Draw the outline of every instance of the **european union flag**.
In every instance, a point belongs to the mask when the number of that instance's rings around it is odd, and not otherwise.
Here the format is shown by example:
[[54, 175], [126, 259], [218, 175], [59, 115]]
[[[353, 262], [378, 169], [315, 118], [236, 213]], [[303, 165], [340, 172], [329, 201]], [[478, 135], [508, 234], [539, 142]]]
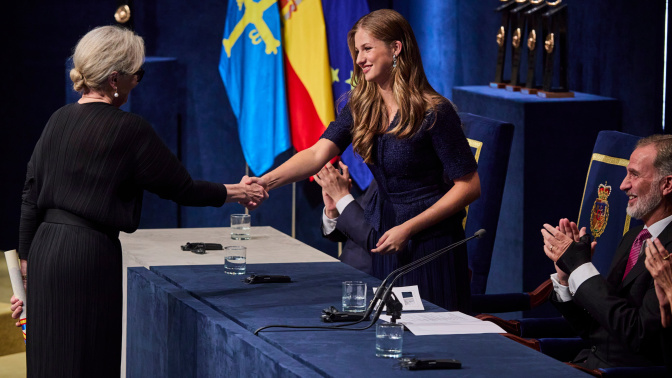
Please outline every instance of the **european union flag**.
[[[368, 5], [366, 0], [344, 0], [340, 1], [324, 0], [322, 2], [327, 34], [329, 57], [332, 73], [332, 83], [333, 95], [338, 105], [338, 111], [345, 105], [345, 101], [337, 101], [346, 93], [352, 89], [351, 84], [353, 68], [353, 62], [347, 44], [347, 35], [349, 31], [359, 18], [369, 13]], [[369, 169], [360, 156], [355, 154], [351, 144], [343, 153], [341, 157], [343, 161], [349, 168], [350, 173], [353, 179], [362, 190], [368, 187], [373, 177]]]
[[276, 0], [262, 0], [258, 2], [251, 0], [229, 0], [223, 38], [223, 45], [219, 65], [219, 71], [227, 91], [232, 109], [238, 121], [239, 136], [245, 158], [254, 175], [261, 175], [271, 167], [276, 156], [291, 147], [282, 53], [280, 15]]

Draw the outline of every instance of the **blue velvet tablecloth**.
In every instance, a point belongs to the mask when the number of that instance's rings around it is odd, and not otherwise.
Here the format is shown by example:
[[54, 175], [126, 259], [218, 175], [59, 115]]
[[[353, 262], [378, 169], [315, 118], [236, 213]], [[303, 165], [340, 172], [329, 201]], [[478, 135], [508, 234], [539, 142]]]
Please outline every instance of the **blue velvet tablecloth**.
[[[505, 377], [538, 376], [553, 377], [584, 376], [579, 371], [496, 334], [436, 336], [415, 336], [407, 331], [404, 336], [403, 349], [405, 357], [428, 358], [454, 358], [462, 361], [462, 370], [413, 372], [400, 369], [397, 360], [375, 357], [375, 326], [365, 331], [296, 330], [271, 328], [254, 337], [253, 330], [271, 324], [308, 325], [322, 326], [319, 315], [322, 309], [332, 305], [340, 308], [341, 282], [345, 280], [363, 280], [371, 287], [379, 284], [378, 280], [340, 262], [321, 263], [267, 264], [248, 265], [248, 273], [290, 275], [293, 283], [248, 285], [242, 282], [243, 276], [224, 275], [223, 265], [152, 267], [150, 272], [143, 268], [128, 268], [128, 325], [127, 376], [273, 376], [331, 376], [336, 377], [381, 376], [392, 377], [412, 374], [433, 377], [450, 375], [455, 377], [494, 376]], [[425, 302], [426, 311], [445, 311], [431, 303]]]

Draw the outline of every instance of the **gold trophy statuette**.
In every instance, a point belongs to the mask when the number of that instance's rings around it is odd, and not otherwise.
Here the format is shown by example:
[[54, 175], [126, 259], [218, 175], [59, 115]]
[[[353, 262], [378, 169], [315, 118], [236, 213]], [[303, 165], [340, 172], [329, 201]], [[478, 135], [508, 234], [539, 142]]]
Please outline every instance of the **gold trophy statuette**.
[[535, 30], [531, 30], [528, 37], [527, 45], [529, 50], [534, 50], [536, 46], [536, 40], [537, 40], [536, 36], [536, 32]]
[[545, 49], [548, 54], [552, 53], [554, 49], [554, 33], [550, 33], [547, 37], [545, 41]]
[[519, 28], [517, 28], [512, 37], [512, 44], [514, 48], [518, 48], [520, 46], [521, 38], [521, 29]]
[[501, 26], [496, 39], [498, 46], [502, 47], [505, 41], [505, 30], [504, 26]]

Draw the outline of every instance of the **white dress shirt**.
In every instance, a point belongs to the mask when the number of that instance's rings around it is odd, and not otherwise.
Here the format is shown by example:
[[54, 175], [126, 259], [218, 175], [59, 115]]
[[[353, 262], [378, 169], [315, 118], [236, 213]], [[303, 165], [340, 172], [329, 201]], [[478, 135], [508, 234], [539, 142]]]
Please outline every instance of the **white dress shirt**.
[[[557, 278], [557, 273], [552, 274], [551, 277], [554, 289], [560, 302], [564, 302], [571, 301], [574, 295], [583, 282], [596, 275], [600, 274], [591, 261], [580, 266], [571, 273], [568, 280], [569, 286], [565, 286], [560, 283]], [[672, 221], [672, 215], [671, 215], [655, 223], [650, 227], [645, 227], [651, 235], [651, 239], [658, 237], [662, 232]], [[644, 254], [644, 245], [643, 245], [639, 255]]]
[[[336, 227], [336, 222], [337, 224], [338, 217], [332, 219], [326, 216], [326, 206], [323, 211], [322, 224], [322, 229], [323, 235], [328, 235], [333, 232]], [[350, 193], [342, 198], [336, 203], [336, 207], [340, 215], [350, 202], [354, 201], [354, 198]]]

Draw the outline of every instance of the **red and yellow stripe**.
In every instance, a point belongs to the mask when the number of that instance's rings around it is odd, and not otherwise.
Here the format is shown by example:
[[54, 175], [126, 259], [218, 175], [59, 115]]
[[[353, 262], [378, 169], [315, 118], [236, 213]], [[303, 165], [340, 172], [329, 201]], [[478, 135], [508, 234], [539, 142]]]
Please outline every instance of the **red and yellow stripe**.
[[328, 125], [335, 118], [333, 97], [331, 87], [331, 75], [328, 54], [326, 33], [321, 0], [280, 0], [281, 16], [284, 25], [283, 32], [283, 41], [286, 73], [287, 91], [292, 138], [292, 142], [297, 151], [310, 147], [317, 141]]
[[24, 343], [26, 340], [26, 330], [27, 318], [21, 318], [19, 322], [22, 328], [23, 337], [24, 339]]

